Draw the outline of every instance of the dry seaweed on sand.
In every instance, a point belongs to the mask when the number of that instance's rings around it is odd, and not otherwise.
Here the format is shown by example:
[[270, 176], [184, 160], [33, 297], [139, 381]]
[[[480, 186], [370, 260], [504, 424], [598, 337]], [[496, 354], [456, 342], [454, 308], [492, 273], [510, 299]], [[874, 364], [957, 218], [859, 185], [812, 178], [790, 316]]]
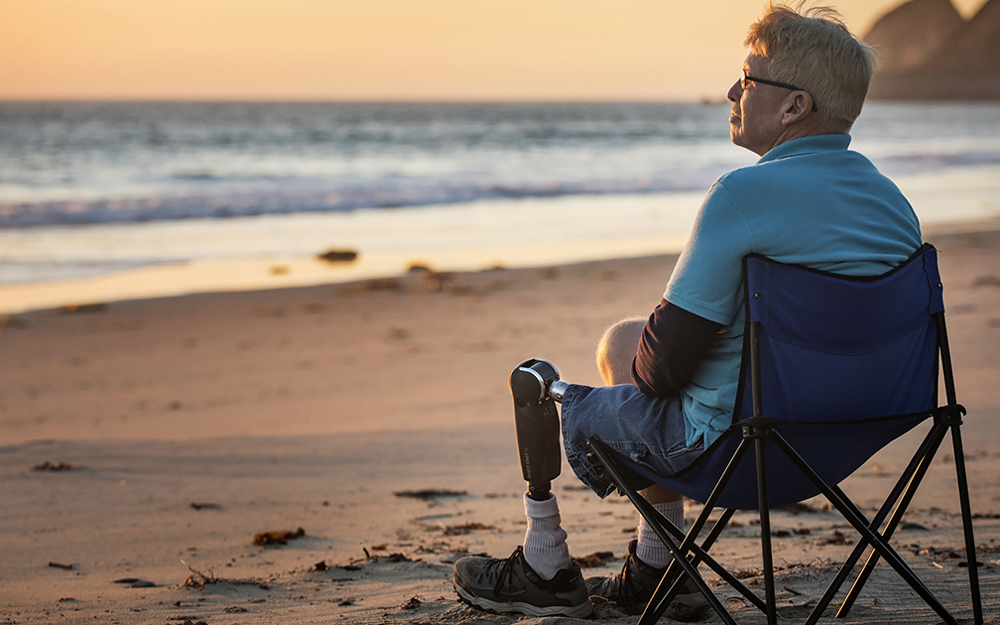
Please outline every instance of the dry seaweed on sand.
[[103, 303], [92, 303], [88, 304], [71, 304], [59, 309], [59, 315], [89, 313], [100, 313], [105, 312], [107, 308], [107, 304]]
[[787, 505], [776, 509], [777, 511], [793, 515], [806, 514], [815, 514], [823, 511], [822, 509], [814, 507], [806, 503], [800, 502]]
[[494, 526], [485, 524], [478, 522], [467, 522], [463, 524], [443, 526], [443, 534], [447, 536], [462, 535], [468, 534], [474, 531], [492, 531], [496, 529]]
[[851, 541], [848, 540], [844, 533], [838, 530], [834, 530], [829, 537], [819, 540], [816, 544], [825, 545], [842, 545], [851, 544]]
[[439, 596], [433, 599], [428, 599], [422, 595], [417, 594], [413, 596], [408, 600], [399, 606], [401, 610], [405, 610], [409, 611], [416, 610], [427, 604], [430, 604], [440, 602], [452, 602], [444, 596]]
[[[794, 562], [783, 565], [775, 565], [773, 569], [774, 573], [785, 575], [789, 579], [813, 578], [826, 575], [839, 567], [828, 559], [818, 558], [808, 562]], [[755, 586], [763, 581], [763, 570], [759, 568], [741, 568], [732, 572], [735, 577], [740, 580], [748, 580], [747, 586]]]
[[[388, 562], [392, 563], [405, 562], [420, 562], [422, 559], [414, 559], [402, 553], [392, 553], [385, 555], [371, 555], [367, 548], [362, 547], [367, 560], [375, 562]], [[345, 570], [359, 570], [359, 567], [351, 568], [349, 564], [348, 566], [338, 567]]]
[[266, 580], [254, 578], [225, 578], [216, 576], [213, 572], [204, 573], [192, 567], [185, 561], [181, 558], [181, 563], [185, 565], [192, 573], [185, 581], [182, 586], [186, 588], [197, 589], [203, 589], [206, 585], [219, 584], [246, 585], [252, 585], [265, 590], [270, 589]]
[[221, 509], [222, 507], [220, 504], [207, 502], [192, 502], [188, 505], [195, 510], [210, 509]]
[[47, 461], [32, 467], [32, 471], [65, 471], [73, 469], [73, 465], [69, 463], [63, 462], [54, 463]]
[[582, 568], [591, 568], [603, 566], [608, 560], [614, 559], [613, 553], [609, 551], [600, 551], [580, 557], [572, 557], [573, 561], [577, 563]]
[[384, 558], [386, 561], [394, 563], [403, 562], [415, 562], [420, 560], [415, 560], [404, 554], [400, 553], [392, 553], [387, 556], [376, 556], [372, 559], [380, 560]]
[[0, 328], [13, 328], [22, 329], [27, 327], [27, 323], [23, 319], [9, 315], [0, 315]]
[[983, 275], [975, 278], [973, 282], [973, 287], [975, 288], [987, 286], [1000, 287], [1000, 276], [994, 275]]
[[113, 583], [126, 585], [131, 588], [149, 588], [156, 587], [156, 584], [148, 580], [130, 577], [128, 578], [121, 578], [113, 580]]
[[49, 567], [54, 568], [58, 568], [66, 570], [73, 570], [74, 564], [68, 564], [50, 561], [48, 564]]
[[337, 291], [345, 295], [356, 295], [361, 293], [382, 291], [393, 292], [402, 291], [404, 287], [403, 282], [396, 278], [377, 278], [362, 281], [354, 284], [343, 285]]
[[792, 535], [809, 535], [812, 533], [810, 528], [804, 527], [797, 528], [794, 528], [790, 530], [786, 529], [773, 529], [770, 534], [775, 537], [788, 537]]
[[337, 263], [338, 262], [345, 262], [349, 263], [357, 260], [359, 256], [358, 252], [354, 250], [348, 250], [332, 249], [317, 255], [317, 259], [329, 262]]
[[280, 545], [287, 544], [288, 540], [296, 539], [305, 535], [305, 530], [300, 526], [296, 531], [284, 530], [274, 530], [262, 532], [255, 535], [253, 539], [253, 544], [258, 546], [275, 545]]
[[394, 491], [394, 496], [404, 498], [414, 498], [427, 501], [439, 498], [454, 497], [459, 497], [466, 496], [468, 493], [464, 490], [459, 491], [446, 489], [423, 489], [417, 490]]

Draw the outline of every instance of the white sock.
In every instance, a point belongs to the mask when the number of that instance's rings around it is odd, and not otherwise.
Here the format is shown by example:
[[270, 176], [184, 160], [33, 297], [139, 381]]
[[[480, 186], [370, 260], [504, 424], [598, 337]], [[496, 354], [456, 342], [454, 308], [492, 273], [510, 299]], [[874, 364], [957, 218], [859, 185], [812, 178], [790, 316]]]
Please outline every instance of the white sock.
[[566, 542], [567, 533], [560, 527], [560, 518], [556, 496], [552, 493], [547, 501], [536, 501], [524, 495], [525, 510], [528, 522], [524, 545], [524, 555], [527, 562], [543, 579], [550, 580], [562, 569], [566, 568], [572, 563]]
[[[646, 522], [644, 518], [640, 516], [640, 521], [637, 531], [637, 539], [636, 556], [643, 562], [655, 568], [662, 568], [668, 565], [672, 559], [669, 549], [654, 532]], [[654, 508], [680, 529], [684, 530], [684, 513], [683, 498], [675, 501], [653, 504]]]

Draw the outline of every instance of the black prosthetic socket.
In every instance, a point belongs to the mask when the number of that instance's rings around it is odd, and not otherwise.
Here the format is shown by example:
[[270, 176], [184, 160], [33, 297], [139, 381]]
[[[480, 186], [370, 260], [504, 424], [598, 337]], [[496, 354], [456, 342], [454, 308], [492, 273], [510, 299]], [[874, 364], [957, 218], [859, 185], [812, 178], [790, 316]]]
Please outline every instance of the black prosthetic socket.
[[551, 383], [559, 379], [558, 371], [550, 362], [537, 359], [531, 359], [520, 364], [511, 374], [510, 381], [514, 404], [516, 432], [523, 477], [528, 483], [528, 498], [540, 501], [548, 500], [551, 487], [551, 480], [558, 476], [561, 470], [560, 430], [559, 419], [554, 400], [549, 397], [548, 390]]

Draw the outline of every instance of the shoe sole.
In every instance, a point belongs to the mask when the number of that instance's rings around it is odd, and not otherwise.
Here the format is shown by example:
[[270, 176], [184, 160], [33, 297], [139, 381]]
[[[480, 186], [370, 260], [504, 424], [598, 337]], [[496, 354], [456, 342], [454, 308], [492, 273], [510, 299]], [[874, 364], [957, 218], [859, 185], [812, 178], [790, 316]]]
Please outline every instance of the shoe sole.
[[589, 601], [575, 606], [553, 606], [543, 607], [521, 602], [498, 602], [474, 596], [457, 584], [453, 584], [460, 600], [474, 608], [493, 613], [513, 612], [533, 616], [564, 616], [578, 618], [585, 618], [591, 615], [593, 611], [593, 606]]

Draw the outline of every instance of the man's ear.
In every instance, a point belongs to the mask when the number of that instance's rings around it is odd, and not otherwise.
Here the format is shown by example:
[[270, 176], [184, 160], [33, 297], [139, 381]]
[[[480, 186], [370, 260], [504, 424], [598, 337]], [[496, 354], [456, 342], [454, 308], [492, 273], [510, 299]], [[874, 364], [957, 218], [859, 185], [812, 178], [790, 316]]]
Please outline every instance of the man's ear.
[[787, 97], [783, 103], [782, 125], [790, 125], [802, 120], [813, 111], [814, 103], [811, 95], [804, 91], [794, 91]]

